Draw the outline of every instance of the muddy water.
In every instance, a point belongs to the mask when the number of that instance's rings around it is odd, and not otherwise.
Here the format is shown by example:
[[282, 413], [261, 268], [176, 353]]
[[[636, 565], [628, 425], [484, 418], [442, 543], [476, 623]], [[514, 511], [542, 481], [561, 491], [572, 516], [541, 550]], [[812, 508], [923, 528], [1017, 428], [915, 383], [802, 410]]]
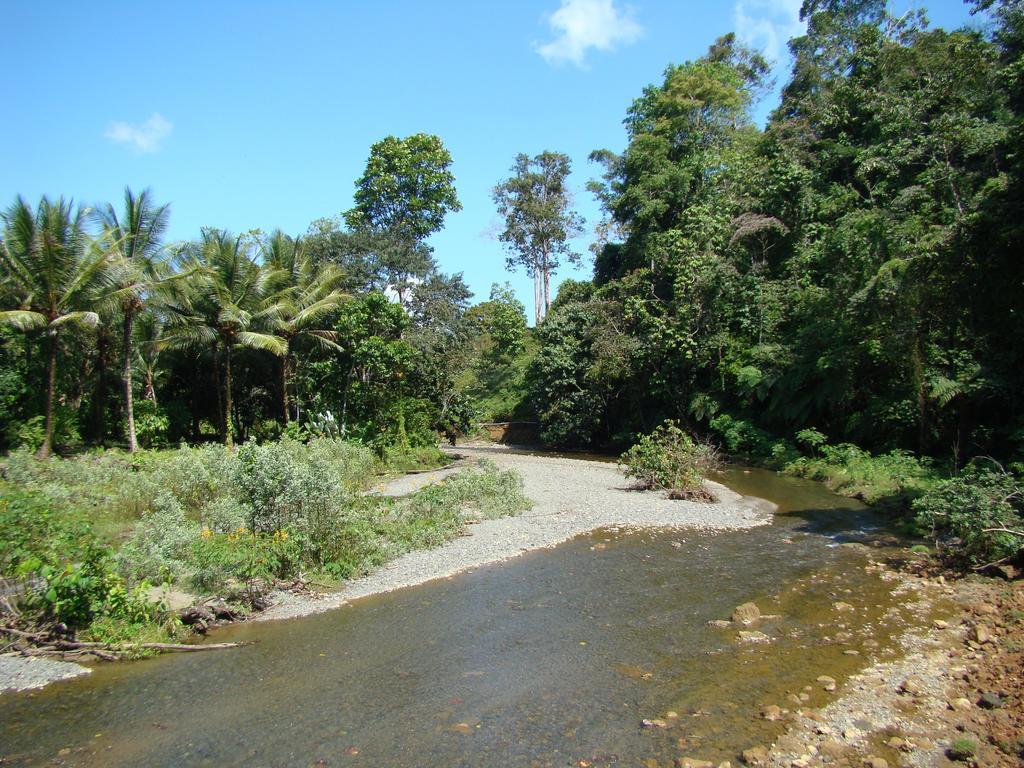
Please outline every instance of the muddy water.
[[[769, 498], [781, 506], [773, 525], [744, 532], [704, 534], [606, 531], [453, 578], [367, 599], [330, 613], [298, 620], [236, 627], [217, 633], [216, 639], [254, 641], [246, 648], [205, 654], [169, 655], [132, 664], [97, 665], [91, 677], [57, 684], [39, 693], [0, 696], [0, 753], [8, 765], [157, 766], [483, 766], [669, 765], [680, 755], [724, 760], [778, 732], [779, 725], [756, 716], [766, 703], [792, 708], [785, 697], [805, 692], [808, 707], [826, 702], [817, 675], [843, 678], [873, 657], [886, 656], [896, 625], [882, 615], [895, 601], [885, 583], [864, 568], [865, 554], [840, 542], [876, 525], [858, 504], [832, 495], [817, 485], [760, 472], [732, 470], [722, 480], [741, 492]], [[727, 618], [734, 606], [752, 599], [777, 618], [756, 627], [772, 639], [768, 644], [738, 643], [736, 629], [714, 629], [708, 620]], [[644, 718], [665, 720], [666, 727], [642, 728]], [[855, 613], [835, 611], [836, 600], [852, 604]]]

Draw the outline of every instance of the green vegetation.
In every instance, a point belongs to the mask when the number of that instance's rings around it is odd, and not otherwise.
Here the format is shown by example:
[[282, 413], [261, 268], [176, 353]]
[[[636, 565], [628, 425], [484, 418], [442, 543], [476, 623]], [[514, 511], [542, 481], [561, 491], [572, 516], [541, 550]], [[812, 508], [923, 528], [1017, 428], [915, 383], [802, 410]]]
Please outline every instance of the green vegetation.
[[977, 752], [977, 743], [971, 739], [961, 737], [953, 740], [947, 752], [948, 757], [952, 760], [966, 762], [974, 759]]
[[[328, 580], [359, 576], [409, 550], [437, 546], [460, 533], [467, 520], [515, 514], [528, 507], [518, 475], [487, 465], [463, 472], [402, 499], [389, 499], [362, 493], [379, 473], [390, 470], [365, 446], [332, 439], [313, 439], [306, 443], [287, 439], [261, 445], [249, 442], [232, 451], [216, 445], [135, 454], [107, 451], [39, 463], [26, 451], [16, 451], [3, 462], [0, 486], [0, 572], [28, 583], [27, 615], [44, 622], [62, 622], [85, 638], [134, 642], [180, 632], [180, 624], [147, 599], [148, 585], [170, 583], [197, 594], [216, 595], [251, 605], [277, 581], [305, 574]], [[394, 454], [403, 465], [411, 458]]]
[[626, 476], [635, 479], [642, 488], [665, 490], [671, 498], [711, 501], [712, 497], [702, 484], [709, 472], [717, 467], [717, 450], [707, 442], [696, 442], [672, 421], [660, 425], [649, 435], [642, 436], [639, 441], [620, 457], [620, 462], [625, 468]]
[[1013, 557], [1024, 543], [1024, 481], [1020, 478], [1022, 468], [1018, 465], [1015, 472], [1006, 470], [991, 460], [977, 460], [956, 476], [938, 483], [928, 492], [914, 502], [913, 507], [918, 522], [934, 539], [941, 555], [954, 564], [972, 567], [977, 567]]

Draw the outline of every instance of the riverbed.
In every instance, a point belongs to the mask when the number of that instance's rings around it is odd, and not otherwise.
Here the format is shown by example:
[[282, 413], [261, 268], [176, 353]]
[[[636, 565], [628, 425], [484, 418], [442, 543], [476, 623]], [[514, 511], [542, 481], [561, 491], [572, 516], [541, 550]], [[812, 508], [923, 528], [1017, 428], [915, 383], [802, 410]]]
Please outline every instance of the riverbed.
[[[239, 625], [217, 633], [216, 639], [250, 642], [237, 650], [156, 658], [130, 664], [96, 665], [91, 676], [0, 698], [0, 754], [12, 765], [151, 766], [456, 766], [669, 765], [682, 754], [697, 754], [708, 760], [734, 759], [739, 751], [777, 735], [782, 725], [758, 716], [764, 707], [803, 693], [807, 706], [821, 706], [831, 695], [813, 682], [823, 673], [841, 680], [870, 661], [896, 655], [895, 639], [910, 618], [888, 584], [867, 566], [864, 548], [843, 543], [872, 537], [879, 522], [855, 502], [837, 497], [816, 484], [758, 471], [731, 470], [720, 479], [741, 494], [766, 498], [779, 505], [771, 525], [732, 531], [602, 529], [559, 545], [442, 579], [354, 601], [338, 610], [295, 620]], [[738, 627], [716, 628], [707, 622], [729, 618], [734, 606], [752, 600], [775, 618], [757, 626], [768, 642], [741, 642]]]

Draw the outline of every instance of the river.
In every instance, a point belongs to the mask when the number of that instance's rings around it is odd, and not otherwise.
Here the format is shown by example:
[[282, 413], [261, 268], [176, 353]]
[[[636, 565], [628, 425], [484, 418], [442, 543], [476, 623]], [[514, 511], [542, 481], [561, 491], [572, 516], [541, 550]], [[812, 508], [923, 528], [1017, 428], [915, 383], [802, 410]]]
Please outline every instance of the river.
[[[36, 692], [0, 696], [0, 764], [90, 766], [410, 766], [669, 766], [681, 754], [723, 761], [779, 732], [780, 725], [757, 716], [762, 707], [805, 692], [808, 706], [820, 706], [829, 694], [813, 681], [823, 673], [841, 680], [873, 658], [889, 657], [901, 625], [885, 612], [898, 603], [888, 584], [866, 569], [863, 548], [839, 546], [879, 524], [866, 509], [815, 484], [762, 471], [733, 469], [721, 481], [742, 493], [767, 498], [780, 506], [771, 526], [725, 533], [603, 531], [447, 579], [360, 600], [336, 611], [295, 620], [237, 625], [217, 632], [215, 639], [252, 642], [242, 649], [164, 656], [133, 663], [96, 665], [93, 674]], [[728, 618], [734, 606], [751, 600], [778, 619], [761, 622], [770, 643], [739, 643], [736, 629], [715, 629], [708, 621]], [[837, 600], [854, 605], [852, 614], [835, 611]], [[664, 719], [666, 727], [643, 727], [643, 719]]]

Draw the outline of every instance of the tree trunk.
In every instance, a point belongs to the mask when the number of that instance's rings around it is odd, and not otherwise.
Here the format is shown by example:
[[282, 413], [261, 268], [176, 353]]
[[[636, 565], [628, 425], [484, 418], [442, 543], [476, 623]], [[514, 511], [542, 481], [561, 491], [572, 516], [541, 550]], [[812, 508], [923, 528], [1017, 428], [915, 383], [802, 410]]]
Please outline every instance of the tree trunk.
[[135, 427], [133, 402], [131, 352], [132, 348], [132, 335], [134, 316], [134, 309], [129, 307], [124, 310], [123, 333], [123, 364], [122, 379], [127, 429], [128, 449], [132, 454], [138, 450]]
[[232, 348], [231, 344], [225, 344], [225, 423], [224, 427], [225, 442], [226, 446], [233, 447], [233, 408], [232, 385]]
[[544, 317], [546, 320], [546, 317], [550, 308], [550, 269], [546, 268], [543, 273], [543, 286], [544, 308]]
[[283, 423], [286, 427], [290, 419], [289, 409], [288, 384], [288, 371], [289, 357], [287, 354], [281, 357], [280, 381], [281, 395], [281, 405], [282, 411]]
[[217, 400], [217, 425], [219, 436], [221, 442], [226, 442], [226, 424], [224, 407], [223, 378], [221, 372], [220, 350], [219, 346], [214, 348], [213, 361], [214, 381]]
[[[198, 392], [200, 384], [200, 370], [199, 361], [200, 355], [197, 353], [191, 357], [192, 368], [191, 406], [192, 426], [192, 439], [194, 444], [198, 444], [201, 437], [201, 420], [199, 410], [199, 401]], [[216, 358], [214, 361], [216, 367]]]
[[52, 454], [52, 450], [55, 421], [54, 406], [56, 383], [57, 349], [57, 335], [53, 329], [48, 329], [47, 334], [48, 357], [47, 366], [47, 386], [45, 408], [45, 433], [43, 442], [37, 452], [36, 457], [42, 459], [48, 458]]
[[534, 272], [534, 290], [535, 312], [535, 327], [539, 327], [543, 319], [543, 305], [540, 273], [539, 270]]
[[93, 435], [98, 445], [104, 446], [106, 437], [106, 410], [107, 376], [109, 349], [109, 339], [103, 326], [98, 329], [97, 338], [97, 383], [92, 407], [93, 429]]
[[151, 368], [147, 367], [145, 371], [144, 394], [145, 399], [149, 400], [155, 408], [157, 405], [157, 401], [153, 377], [153, 372]]

